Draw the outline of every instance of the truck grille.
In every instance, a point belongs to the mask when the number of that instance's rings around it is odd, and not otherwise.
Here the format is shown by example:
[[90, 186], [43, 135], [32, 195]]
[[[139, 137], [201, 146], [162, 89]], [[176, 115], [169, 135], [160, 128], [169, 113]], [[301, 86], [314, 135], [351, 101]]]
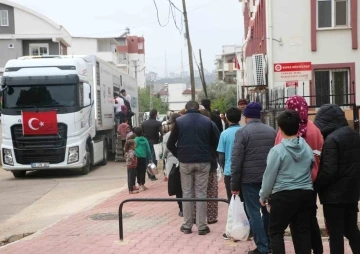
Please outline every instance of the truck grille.
[[28, 164], [36, 162], [49, 162], [50, 164], [54, 164], [64, 162], [65, 158], [67, 135], [67, 125], [59, 122], [58, 127], [58, 135], [25, 136], [23, 136], [23, 130], [21, 124], [11, 126], [11, 132], [13, 143], [16, 161], [20, 164]]

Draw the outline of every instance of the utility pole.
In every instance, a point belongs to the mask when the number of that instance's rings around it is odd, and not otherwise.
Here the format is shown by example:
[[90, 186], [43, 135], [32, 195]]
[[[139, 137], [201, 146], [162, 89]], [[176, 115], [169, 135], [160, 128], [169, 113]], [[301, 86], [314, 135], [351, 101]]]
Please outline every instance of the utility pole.
[[199, 49], [200, 63], [200, 69], [201, 67], [200, 76], [203, 84], [203, 88], [205, 95], [205, 97], [208, 98], [207, 93], [206, 81], [205, 80], [204, 71], [202, 57], [201, 49]]
[[190, 73], [191, 91], [191, 96], [192, 100], [195, 100], [195, 82], [193, 64], [193, 54], [191, 42], [190, 38], [188, 20], [186, 6], [186, 1], [184, 0], [182, 0], [183, 7], [184, 23], [185, 23], [186, 35], [188, 50], [189, 63]]
[[137, 67], [138, 69], [139, 65], [137, 65], [137, 62], [140, 60], [135, 60], [131, 61], [133, 62], [135, 69], [135, 77], [137, 82], [137, 75], [138, 74]]
[[168, 73], [167, 58], [167, 54], [165, 49], [165, 78], [168, 78]]

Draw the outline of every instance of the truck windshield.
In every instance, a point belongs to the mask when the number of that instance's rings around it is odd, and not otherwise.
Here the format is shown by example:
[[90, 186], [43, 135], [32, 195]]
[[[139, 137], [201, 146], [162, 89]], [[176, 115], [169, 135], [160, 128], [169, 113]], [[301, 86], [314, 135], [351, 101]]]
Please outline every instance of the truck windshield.
[[11, 109], [12, 108], [21, 108], [34, 107], [38, 108], [45, 107], [71, 107], [76, 106], [77, 102], [76, 98], [77, 90], [77, 85], [75, 84], [65, 85], [37, 85], [15, 86], [9, 86], [3, 93], [3, 108]]

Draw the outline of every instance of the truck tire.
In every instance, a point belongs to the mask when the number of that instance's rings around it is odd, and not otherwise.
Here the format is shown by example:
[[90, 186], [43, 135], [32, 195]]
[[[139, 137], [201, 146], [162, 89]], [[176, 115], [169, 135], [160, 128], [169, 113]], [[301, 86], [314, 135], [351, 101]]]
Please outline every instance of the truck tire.
[[86, 144], [86, 153], [87, 151], [86, 159], [86, 163], [82, 168], [80, 172], [81, 175], [86, 175], [90, 172], [91, 166], [91, 154], [89, 144]]
[[16, 178], [24, 178], [26, 175], [26, 171], [12, 171], [13, 176]]
[[107, 141], [108, 140], [104, 139], [103, 144], [103, 161], [98, 164], [101, 166], [105, 166], [107, 164], [108, 158], [108, 148]]

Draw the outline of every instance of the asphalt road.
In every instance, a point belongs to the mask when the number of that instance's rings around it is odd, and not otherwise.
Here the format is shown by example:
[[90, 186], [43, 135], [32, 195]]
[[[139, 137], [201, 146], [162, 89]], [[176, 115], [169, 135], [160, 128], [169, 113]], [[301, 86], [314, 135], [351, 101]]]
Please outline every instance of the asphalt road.
[[0, 241], [7, 237], [16, 234], [36, 232], [54, 223], [71, 214], [95, 205], [116, 193], [125, 186], [127, 180], [125, 164], [111, 161], [106, 166], [96, 167], [86, 176], [80, 176], [73, 172], [69, 171], [40, 171], [28, 172], [26, 178], [22, 179], [15, 179], [11, 172], [7, 172], [0, 168]]

